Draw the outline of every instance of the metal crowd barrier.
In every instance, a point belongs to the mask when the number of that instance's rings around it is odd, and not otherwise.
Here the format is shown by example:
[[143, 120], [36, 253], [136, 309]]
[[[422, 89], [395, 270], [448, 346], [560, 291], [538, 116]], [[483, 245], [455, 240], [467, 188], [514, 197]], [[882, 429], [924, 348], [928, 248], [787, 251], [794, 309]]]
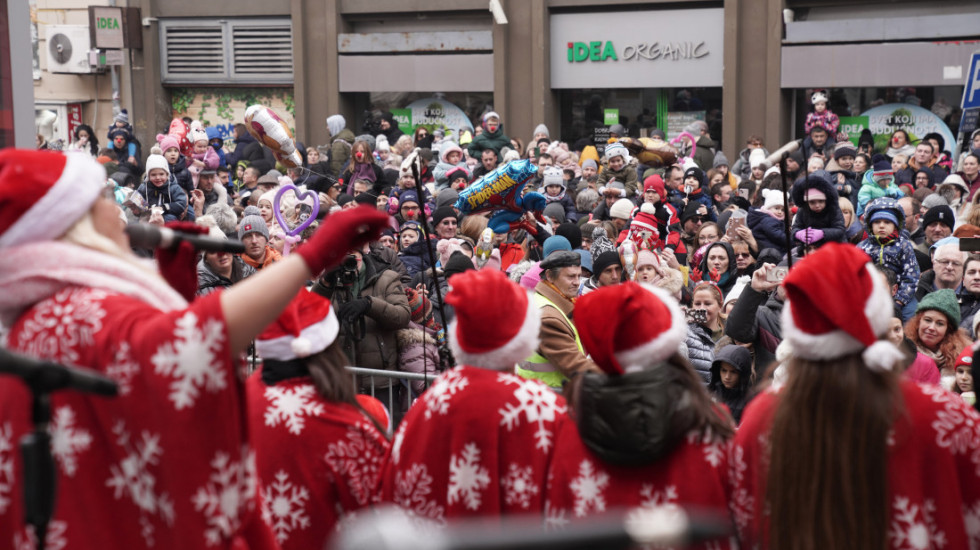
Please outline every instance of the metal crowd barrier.
[[[350, 366], [345, 369], [350, 372], [359, 393], [369, 395], [378, 399], [385, 405], [392, 416], [394, 428], [396, 427], [401, 418], [422, 392], [416, 392], [410, 382], [419, 381], [423, 382], [423, 393], [434, 381], [439, 374], [425, 374], [373, 369]], [[375, 377], [391, 379], [391, 383], [385, 388], [377, 388], [375, 384]]]

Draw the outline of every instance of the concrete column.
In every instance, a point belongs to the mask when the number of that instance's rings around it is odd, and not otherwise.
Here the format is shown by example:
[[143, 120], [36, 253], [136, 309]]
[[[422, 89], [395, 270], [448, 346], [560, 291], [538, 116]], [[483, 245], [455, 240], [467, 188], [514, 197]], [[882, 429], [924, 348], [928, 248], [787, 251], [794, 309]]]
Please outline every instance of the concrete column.
[[[163, 86], [160, 72], [162, 64], [159, 43], [159, 28], [157, 22], [153, 22], [147, 27], [143, 27], [143, 50], [132, 50], [129, 72], [130, 78], [124, 81], [132, 98], [129, 108], [131, 121], [137, 138], [142, 145], [144, 157], [149, 154], [149, 149], [156, 143], [156, 135], [167, 128], [172, 117], [171, 96]], [[129, 6], [140, 6], [142, 18], [154, 18], [158, 16], [156, 8], [157, 3], [152, 0], [130, 0]]]
[[777, 149], [788, 137], [788, 123], [784, 122], [787, 118], [789, 106], [780, 89], [780, 57], [782, 33], [782, 11], [784, 0], [762, 0], [750, 2], [735, 0], [724, 0], [725, 52], [723, 102], [724, 123], [723, 136], [725, 153], [734, 163], [736, 154], [742, 149], [748, 134], [762, 135], [769, 150]]

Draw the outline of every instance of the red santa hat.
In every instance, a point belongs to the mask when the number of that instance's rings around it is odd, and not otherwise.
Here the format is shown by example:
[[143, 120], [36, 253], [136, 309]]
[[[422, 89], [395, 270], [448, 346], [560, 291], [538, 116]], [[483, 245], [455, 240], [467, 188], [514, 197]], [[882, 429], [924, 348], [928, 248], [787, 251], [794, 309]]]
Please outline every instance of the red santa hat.
[[451, 288], [444, 300], [455, 308], [455, 318], [449, 325], [449, 344], [458, 364], [501, 370], [509, 369], [532, 354], [539, 344], [538, 338], [540, 325], [539, 310], [532, 302], [527, 292], [498, 270], [471, 270], [453, 276], [448, 280]]
[[575, 307], [575, 323], [585, 350], [596, 364], [608, 374], [617, 375], [641, 370], [648, 366], [666, 359], [676, 352], [687, 335], [687, 322], [676, 301], [664, 290], [647, 284], [627, 282], [597, 289], [579, 298]]
[[655, 216], [655, 208], [653, 204], [649, 203], [643, 203], [631, 222], [630, 227], [634, 229], [652, 231], [650, 232], [658, 233], [657, 227], [659, 222]]
[[16, 245], [55, 239], [60, 237], [75, 223], [87, 213], [105, 188], [107, 180], [105, 168], [86, 153], [62, 153], [9, 148], [0, 151], [0, 249]]
[[271, 324], [257, 337], [255, 345], [256, 351], [263, 359], [270, 360], [286, 361], [306, 357], [321, 352], [334, 342], [339, 332], [339, 323], [329, 300], [315, 293], [302, 289], [291, 301], [276, 320]]
[[866, 365], [874, 371], [890, 370], [903, 354], [890, 342], [878, 339], [887, 333], [893, 313], [893, 301], [885, 279], [875, 269], [864, 252], [850, 244], [828, 243], [796, 265], [783, 281], [787, 300], [782, 312], [783, 337], [792, 347], [794, 356], [809, 360], [826, 361], [846, 356], [863, 350], [862, 357]]

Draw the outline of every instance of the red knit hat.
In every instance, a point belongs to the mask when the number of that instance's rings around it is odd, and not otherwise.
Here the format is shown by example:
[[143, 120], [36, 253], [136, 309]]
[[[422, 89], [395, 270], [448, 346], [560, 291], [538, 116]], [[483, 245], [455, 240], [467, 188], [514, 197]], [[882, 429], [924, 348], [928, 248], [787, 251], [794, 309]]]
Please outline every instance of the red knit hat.
[[866, 253], [850, 244], [828, 243], [796, 265], [784, 279], [787, 301], [782, 313], [783, 335], [792, 347], [794, 356], [811, 360], [832, 360], [864, 350], [862, 356], [866, 365], [873, 370], [890, 370], [903, 355], [892, 343], [878, 338], [887, 333], [894, 308], [892, 297], [882, 275], [876, 272]]
[[608, 374], [617, 375], [640, 370], [647, 366], [666, 359], [676, 352], [688, 334], [686, 320], [677, 303], [666, 291], [646, 284], [627, 282], [622, 284], [602, 287], [583, 296], [577, 300], [575, 308], [575, 322], [584, 348], [596, 364]]
[[966, 346], [956, 360], [953, 367], [966, 366], [972, 368], [972, 363], [974, 351], [972, 345], [970, 346]]
[[644, 192], [645, 192], [651, 189], [655, 190], [662, 199], [666, 199], [665, 185], [661, 176], [653, 174], [644, 179]]
[[258, 336], [255, 343], [256, 351], [263, 359], [286, 361], [309, 356], [321, 352], [334, 342], [339, 331], [339, 323], [328, 299], [302, 288], [282, 312], [279, 317]]
[[0, 151], [0, 249], [15, 245], [55, 239], [62, 236], [69, 228], [89, 211], [105, 187], [107, 180], [105, 168], [85, 153], [62, 153], [9, 148]]
[[655, 216], [655, 207], [649, 203], [643, 203], [631, 222], [630, 227], [635, 228], [644, 229], [656, 233], [658, 232], [657, 226], [660, 223]]
[[532, 354], [539, 344], [538, 336], [540, 324], [539, 309], [533, 305], [527, 292], [498, 270], [470, 270], [453, 276], [448, 280], [451, 288], [444, 300], [455, 308], [455, 318], [449, 325], [449, 342], [457, 363], [492, 369], [509, 369]]

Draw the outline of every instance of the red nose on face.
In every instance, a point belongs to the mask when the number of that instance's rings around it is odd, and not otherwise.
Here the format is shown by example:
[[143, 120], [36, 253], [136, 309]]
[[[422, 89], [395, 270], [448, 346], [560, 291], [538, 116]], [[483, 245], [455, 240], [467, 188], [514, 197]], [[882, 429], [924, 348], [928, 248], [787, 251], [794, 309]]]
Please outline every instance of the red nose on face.
[[361, 152], [357, 152], [356, 155], [357, 158], [359, 159], [363, 157], [363, 153]]

